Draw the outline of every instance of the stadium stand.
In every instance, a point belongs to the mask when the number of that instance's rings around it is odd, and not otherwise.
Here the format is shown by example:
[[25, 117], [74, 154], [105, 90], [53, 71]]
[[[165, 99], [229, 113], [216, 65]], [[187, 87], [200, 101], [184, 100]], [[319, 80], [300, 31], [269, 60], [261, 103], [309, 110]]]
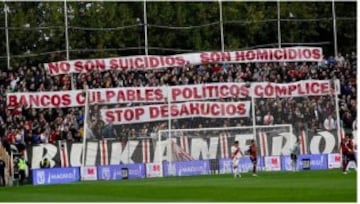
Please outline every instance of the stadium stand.
[[[309, 79], [318, 79], [322, 80], [336, 78], [340, 79], [341, 87], [341, 95], [339, 99], [341, 126], [346, 130], [350, 131], [356, 128], [356, 88], [356, 54], [354, 53], [343, 56], [325, 58], [321, 63], [266, 63], [187, 65], [183, 67], [171, 67], [157, 71], [111, 71], [74, 74], [75, 89], [81, 89], [86, 85], [92, 88], [128, 87], [195, 84], [221, 82], [248, 82], [265, 81], [283, 83]], [[33, 92], [67, 90], [71, 90], [71, 79], [69, 75], [50, 76], [40, 64], [36, 67], [19, 67], [11, 71], [0, 71], [0, 135], [3, 146], [8, 150], [11, 143], [23, 148], [30, 144], [53, 143], [57, 140], [81, 141], [84, 134], [83, 126], [84, 120], [84, 108], [42, 109], [35, 109], [19, 107], [11, 110], [6, 108], [6, 92]], [[282, 99], [256, 100], [256, 106], [261, 108], [256, 111], [257, 125], [265, 125], [264, 117], [269, 113], [274, 117], [273, 124], [283, 124], [287, 123], [296, 124], [296, 127], [314, 129], [324, 127], [328, 115], [335, 111], [328, 108], [331, 100], [324, 96], [300, 101]], [[146, 127], [124, 129], [122, 135], [149, 136], [152, 131]], [[240, 125], [251, 125], [251, 119], [240, 120]], [[203, 128], [212, 124], [201, 124]]]

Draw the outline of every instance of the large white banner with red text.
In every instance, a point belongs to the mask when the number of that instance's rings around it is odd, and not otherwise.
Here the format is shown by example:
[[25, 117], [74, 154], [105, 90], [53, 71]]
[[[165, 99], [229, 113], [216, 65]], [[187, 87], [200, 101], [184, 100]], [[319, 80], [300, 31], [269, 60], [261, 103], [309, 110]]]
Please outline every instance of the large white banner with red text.
[[128, 124], [159, 121], [168, 120], [171, 114], [171, 119], [176, 119], [196, 117], [223, 118], [233, 118], [248, 117], [250, 110], [250, 100], [245, 102], [188, 102], [171, 104], [169, 109], [169, 104], [154, 105], [142, 106], [107, 109], [101, 109], [101, 115], [102, 119], [107, 123], [114, 124]]
[[[123, 88], [93, 89], [89, 90], [89, 104], [106, 104], [129, 103], [165, 103], [170, 96], [170, 102], [194, 101], [223, 98], [244, 98], [248, 97], [263, 98], [290, 97], [298, 97], [320, 95], [327, 95], [334, 94], [334, 88], [332, 88], [329, 80], [308, 80], [285, 84], [269, 83], [265, 82], [259, 83], [253, 83], [249, 86], [244, 83], [219, 83], [181, 86], [161, 87], [131, 87]], [[83, 90], [77, 90], [73, 91], [43, 92], [7, 93], [7, 108], [14, 108], [22, 106], [36, 108], [58, 108], [83, 106], [85, 103], [85, 95]], [[339, 94], [339, 87], [335, 88], [336, 94]]]
[[287, 48], [270, 48], [240, 51], [222, 52], [215, 51], [213, 52], [207, 52], [183, 54], [168, 56], [157, 56], [153, 55], [145, 56], [132, 56], [101, 59], [81, 59], [68, 61], [52, 62], [44, 64], [45, 69], [52, 75], [75, 73], [84, 73], [94, 71], [117, 70], [138, 70], [157, 69], [161, 68], [182, 66], [186, 64], [196, 64], [219, 63], [239, 63], [262, 62], [278, 62], [311, 61], [322, 61], [322, 48], [318, 47], [289, 47]]

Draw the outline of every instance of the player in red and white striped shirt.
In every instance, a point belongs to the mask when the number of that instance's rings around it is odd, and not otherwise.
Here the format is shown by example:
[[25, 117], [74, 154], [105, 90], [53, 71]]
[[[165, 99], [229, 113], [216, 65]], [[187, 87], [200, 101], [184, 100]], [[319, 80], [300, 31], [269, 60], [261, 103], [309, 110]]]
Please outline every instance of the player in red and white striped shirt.
[[242, 154], [243, 156], [243, 154], [240, 149], [238, 141], [235, 141], [233, 146], [231, 148], [231, 152], [232, 166], [233, 170], [234, 178], [238, 177], [242, 177], [241, 176], [239, 172], [239, 159]]

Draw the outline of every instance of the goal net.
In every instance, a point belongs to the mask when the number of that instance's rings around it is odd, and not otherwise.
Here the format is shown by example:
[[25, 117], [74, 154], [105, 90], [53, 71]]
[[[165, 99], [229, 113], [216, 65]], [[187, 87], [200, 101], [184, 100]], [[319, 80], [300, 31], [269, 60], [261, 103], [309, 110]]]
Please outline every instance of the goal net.
[[[273, 156], [286, 155], [290, 154], [291, 148], [296, 140], [291, 123], [282, 125], [260, 126], [251, 127], [253, 126], [241, 127], [243, 126], [232, 127], [206, 128], [159, 130], [159, 147], [155, 161], [160, 161], [164, 162], [164, 176], [171, 175], [175, 175], [179, 176], [184, 175], [216, 173], [227, 173], [231, 172], [230, 160], [231, 154], [231, 147], [234, 141], [238, 141], [240, 148], [245, 155], [240, 159], [240, 167], [242, 172], [248, 172], [252, 167], [247, 150], [248, 150], [251, 140], [254, 140], [257, 147], [259, 158], [263, 156]], [[258, 166], [260, 170], [264, 167], [263, 160], [259, 159]]]

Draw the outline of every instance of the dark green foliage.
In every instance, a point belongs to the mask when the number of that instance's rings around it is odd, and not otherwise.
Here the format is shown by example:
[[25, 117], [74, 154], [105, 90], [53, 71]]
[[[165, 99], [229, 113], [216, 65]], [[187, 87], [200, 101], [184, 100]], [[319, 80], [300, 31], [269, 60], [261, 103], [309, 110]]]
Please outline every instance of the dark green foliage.
[[[67, 3], [68, 13], [70, 59], [85, 58], [97, 58], [141, 54], [145, 54], [144, 49], [145, 45], [143, 24], [143, 2], [81, 2], [73, 1]], [[219, 20], [219, 2], [147, 2], [148, 38], [149, 54], [171, 54], [200, 51], [221, 50], [221, 44]], [[64, 17], [64, 2], [43, 2], [6, 2], [10, 9], [8, 16], [11, 64], [14, 68], [23, 64], [33, 64], [66, 59], [66, 53]], [[224, 38], [226, 50], [235, 50], [258, 47], [278, 47], [277, 20], [277, 2], [237, 2], [223, 2]], [[332, 11], [332, 2], [284, 2], [280, 4], [281, 10], [281, 34], [283, 46], [290, 46], [296, 43], [321, 43], [317, 46], [323, 46], [325, 55], [334, 55]], [[337, 28], [339, 52], [346, 53], [356, 50], [356, 2], [336, 2]], [[4, 5], [2, 1], [0, 12], [0, 37], [0, 62], [2, 66], [6, 65], [6, 45], [4, 25]], [[207, 25], [189, 29], [169, 29], [158, 26], [185, 27]], [[304, 19], [300, 21], [289, 21], [291, 12], [294, 19]], [[106, 29], [123, 26], [131, 26], [121, 29]], [[141, 19], [140, 23], [136, 22], [137, 18]], [[47, 27], [42, 29], [36, 27]]]

